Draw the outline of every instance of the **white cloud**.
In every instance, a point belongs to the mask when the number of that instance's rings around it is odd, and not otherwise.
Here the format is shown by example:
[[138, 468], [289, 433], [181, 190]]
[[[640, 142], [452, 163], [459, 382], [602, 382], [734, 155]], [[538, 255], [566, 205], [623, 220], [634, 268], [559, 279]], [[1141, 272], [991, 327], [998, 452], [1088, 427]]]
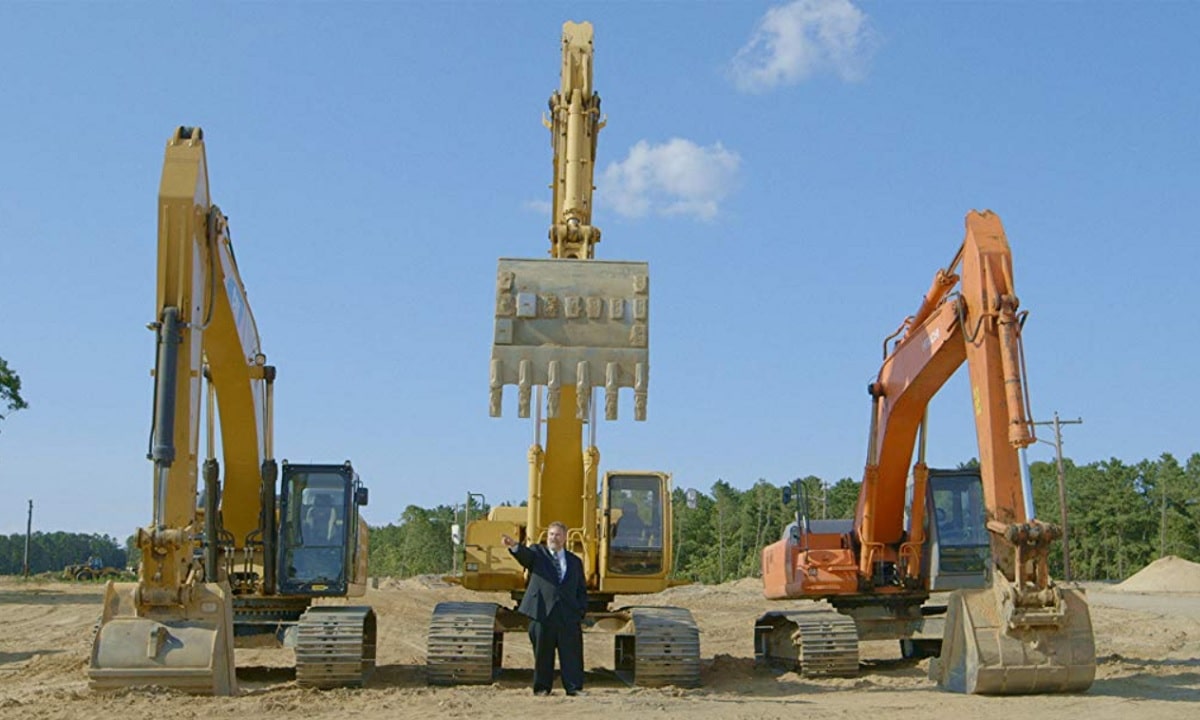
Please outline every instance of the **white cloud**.
[[737, 53], [731, 64], [732, 78], [740, 90], [751, 92], [761, 92], [783, 84], [795, 84], [820, 71], [830, 70], [846, 81], [861, 80], [876, 44], [876, 36], [869, 24], [866, 14], [848, 0], [795, 0], [787, 4], [771, 8], [763, 16], [749, 42]]
[[552, 213], [552, 203], [548, 200], [528, 200], [523, 204], [523, 208], [528, 211], [548, 216]]
[[622, 216], [636, 218], [649, 214], [668, 215], [691, 215], [706, 221], [717, 215], [720, 203], [733, 189], [741, 161], [739, 155], [726, 149], [718, 142], [703, 148], [686, 139], [674, 138], [662, 144], [652, 145], [643, 139], [633, 146], [624, 160], [611, 163], [606, 167], [598, 182], [598, 199]]

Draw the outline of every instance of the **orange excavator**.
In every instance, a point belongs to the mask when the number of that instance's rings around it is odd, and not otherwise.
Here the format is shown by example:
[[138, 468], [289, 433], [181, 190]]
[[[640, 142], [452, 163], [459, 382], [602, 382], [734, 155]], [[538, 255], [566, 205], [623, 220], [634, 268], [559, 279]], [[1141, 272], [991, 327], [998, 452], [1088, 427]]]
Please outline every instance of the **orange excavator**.
[[[1095, 675], [1095, 647], [1088, 606], [1082, 591], [1057, 585], [1049, 575], [1048, 548], [1062, 536], [1059, 527], [1033, 518], [1030, 488], [1023, 478], [1018, 450], [1035, 442], [1024, 373], [1022, 329], [1025, 318], [1014, 289], [1011, 253], [1000, 219], [989, 211], [967, 214], [965, 239], [949, 266], [939, 270], [918, 311], [884, 341], [884, 360], [875, 382], [870, 383], [871, 413], [867, 460], [854, 520], [809, 520], [805, 510], [762, 555], [764, 594], [769, 599], [823, 601], [812, 608], [766, 613], [755, 624], [755, 649], [759, 661], [788, 663], [810, 676], [844, 676], [858, 673], [858, 640], [899, 639], [906, 656], [939, 655], [930, 664], [930, 677], [952, 692], [1014, 694], [1084, 691]], [[968, 367], [979, 454], [979, 467], [947, 471], [929, 469], [925, 462], [927, 404], [965, 361]], [[951, 590], [948, 603], [940, 608], [926, 601], [938, 590]], [[941, 638], [930, 639], [930, 628], [942, 624]]]

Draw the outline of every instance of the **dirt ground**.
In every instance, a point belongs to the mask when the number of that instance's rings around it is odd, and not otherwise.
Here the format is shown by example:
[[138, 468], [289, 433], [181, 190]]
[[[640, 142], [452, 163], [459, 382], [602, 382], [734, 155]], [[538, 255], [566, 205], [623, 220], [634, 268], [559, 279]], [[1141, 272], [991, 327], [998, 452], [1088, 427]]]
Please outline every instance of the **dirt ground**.
[[559, 714], [582, 718], [690, 716], [696, 720], [724, 718], [869, 718], [873, 715], [929, 715], [994, 720], [1016, 717], [1161, 718], [1200, 717], [1200, 593], [1134, 593], [1100, 585], [1087, 585], [1098, 653], [1097, 680], [1088, 692], [1076, 695], [1001, 698], [957, 695], [940, 691], [926, 676], [927, 661], [902, 661], [895, 642], [863, 643], [863, 669], [859, 679], [810, 681], [793, 673], [754, 668], [751, 627], [759, 612], [784, 606], [762, 600], [756, 580], [743, 580], [716, 586], [682, 586], [648, 598], [618, 598], [633, 603], [690, 607], [702, 629], [703, 687], [695, 690], [630, 688], [612, 674], [612, 636], [601, 633], [585, 635], [588, 696], [568, 699], [558, 687], [551, 698], [535, 698], [530, 693], [532, 658], [526, 636], [509, 635], [505, 644], [505, 670], [491, 687], [427, 688], [423, 675], [425, 632], [433, 605], [442, 600], [506, 598], [469, 593], [434, 579], [384, 580], [364, 598], [379, 614], [379, 670], [365, 689], [320, 692], [294, 686], [290, 650], [237, 650], [240, 695], [228, 698], [193, 697], [152, 687], [96, 695], [87, 689], [86, 665], [103, 588], [98, 584], [0, 578], [0, 718], [86, 720], [120, 717], [193, 718], [302, 717], [368, 720], [414, 717], [541, 717]]

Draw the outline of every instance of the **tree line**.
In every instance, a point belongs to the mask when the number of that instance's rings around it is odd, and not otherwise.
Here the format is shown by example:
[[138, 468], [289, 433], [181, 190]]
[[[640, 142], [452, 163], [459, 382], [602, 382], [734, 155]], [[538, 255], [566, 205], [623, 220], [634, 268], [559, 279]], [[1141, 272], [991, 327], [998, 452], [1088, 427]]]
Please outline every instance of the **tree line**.
[[[1200, 453], [1194, 453], [1183, 464], [1169, 454], [1130, 465], [1115, 459], [1078, 466], [1064, 458], [1064, 473], [1067, 499], [1069, 554], [1073, 578], [1084, 580], [1122, 580], [1154, 560], [1170, 554], [1200, 563]], [[1060, 512], [1055, 465], [1051, 463], [1036, 463], [1031, 466], [1036, 507], [1040, 518], [1058, 523]], [[1051, 550], [1051, 570], [1060, 578], [1063, 572], [1062, 544], [1058, 543]]]
[[[1200, 452], [1181, 463], [1170, 454], [1128, 465], [1115, 458], [1079, 466], [1064, 458], [1064, 482], [1067, 498], [1069, 553], [1073, 580], [1122, 580], [1161, 556], [1174, 555], [1200, 563]], [[672, 492], [674, 558], [672, 575], [697, 582], [716, 583], [760, 574], [760, 549], [780, 538], [786, 526], [796, 518], [797, 503], [782, 503], [782, 486], [761, 479], [745, 490], [720, 480], [689, 502], [688, 493], [678, 488]], [[456, 568], [451, 532], [455, 524], [465, 527], [463, 506], [443, 505], [431, 508], [409, 505], [394, 523], [371, 528], [369, 571], [373, 576], [405, 576], [451, 573]], [[34, 532], [30, 539], [30, 573], [58, 572], [69, 564], [84, 563], [94, 555], [106, 566], [126, 567], [132, 538], [123, 543], [107, 535], [58, 532]], [[799, 481], [812, 519], [853, 518], [860, 482], [846, 477], [830, 483], [810, 474]], [[1056, 464], [1036, 461], [1030, 467], [1037, 517], [1058, 524], [1060, 511]], [[23, 568], [25, 534], [0, 535], [0, 574], [20, 574]], [[1062, 543], [1055, 543], [1050, 552], [1051, 573], [1064, 578]], [[470, 519], [484, 518], [490, 507], [472, 499]]]
[[[98, 558], [104, 567], [126, 568], [128, 556], [126, 550], [117, 539], [107, 535], [60, 532], [33, 532], [29, 539], [29, 570], [31, 574], [47, 572], [60, 573], [67, 565], [82, 564], [94, 557]], [[15, 575], [23, 573], [26, 536], [22, 533], [5, 536], [0, 535], [0, 575]]]
[[[1130, 465], [1115, 459], [1080, 466], [1064, 458], [1064, 482], [1067, 497], [1069, 553], [1073, 580], [1122, 580], [1164, 554], [1200, 562], [1200, 452], [1181, 463], [1169, 454]], [[787, 525], [796, 519], [797, 503], [783, 504], [781, 486], [762, 479], [744, 490], [720, 480], [688, 502], [688, 493], [678, 488], [673, 491], [674, 535], [673, 576], [698, 582], [716, 583], [760, 574], [761, 548], [779, 539]], [[441, 505], [431, 509], [410, 505], [396, 522], [371, 529], [370, 574], [385, 576], [405, 576], [450, 573], [455, 565], [455, 549], [451, 539], [451, 526], [463, 523], [462, 506]], [[810, 519], [848, 519], [854, 516], [860, 482], [848, 477], [830, 483], [810, 474], [799, 481]], [[1060, 514], [1057, 469], [1053, 462], [1036, 462], [1029, 465], [1036, 512], [1039, 519], [1059, 524]], [[1062, 543], [1056, 543], [1050, 552], [1051, 574], [1064, 578]], [[482, 517], [489, 508], [472, 505], [471, 519]], [[959, 467], [978, 464], [972, 459]]]

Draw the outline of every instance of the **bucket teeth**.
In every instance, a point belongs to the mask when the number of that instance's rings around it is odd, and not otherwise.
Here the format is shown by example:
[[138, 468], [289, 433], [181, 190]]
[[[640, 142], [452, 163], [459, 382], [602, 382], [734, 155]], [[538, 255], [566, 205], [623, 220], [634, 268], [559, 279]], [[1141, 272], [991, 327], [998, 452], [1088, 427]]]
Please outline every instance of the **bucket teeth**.
[[[547, 388], [546, 411], [548, 418], [570, 417], [589, 422], [593, 414], [594, 390], [603, 387], [605, 420], [617, 420], [620, 388], [633, 389], [634, 420], [645, 421], [648, 395], [650, 305], [647, 263], [562, 259], [544, 260], [500, 259], [497, 277], [494, 331], [489, 380], [489, 414], [495, 418], [502, 414], [504, 387], [509, 384], [518, 387], [518, 416], [529, 417], [533, 387]], [[574, 389], [574, 402], [560, 409], [560, 398]]]

